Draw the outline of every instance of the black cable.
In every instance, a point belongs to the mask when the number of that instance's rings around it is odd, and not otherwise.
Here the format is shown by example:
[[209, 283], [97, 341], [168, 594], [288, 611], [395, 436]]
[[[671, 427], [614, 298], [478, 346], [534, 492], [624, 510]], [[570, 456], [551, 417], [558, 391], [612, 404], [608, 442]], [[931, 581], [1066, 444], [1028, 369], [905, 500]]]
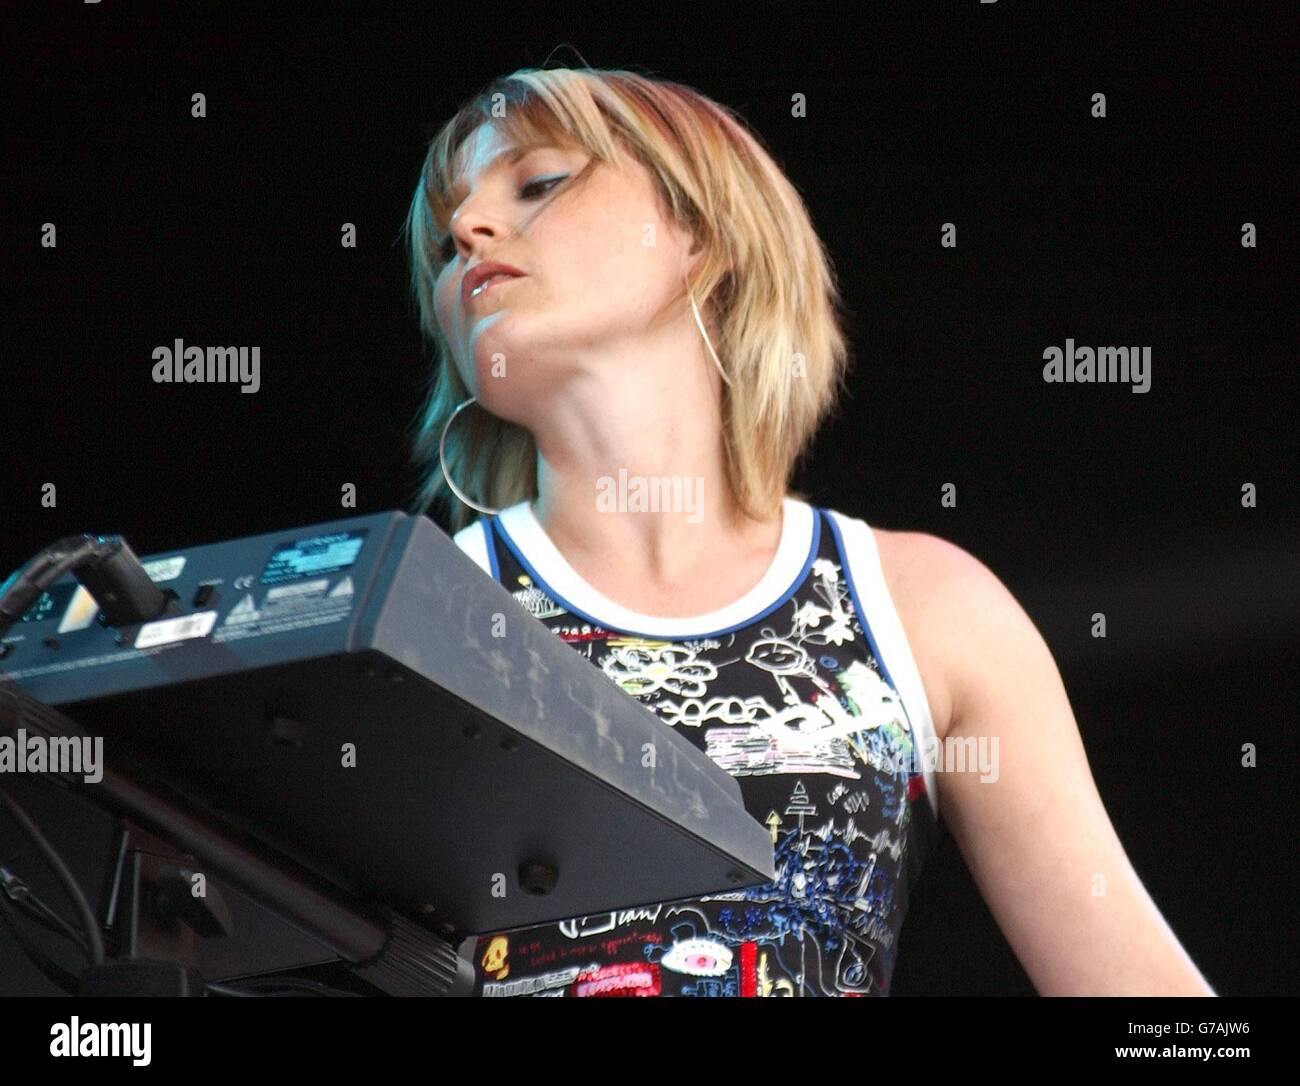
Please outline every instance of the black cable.
[[79, 536], [69, 536], [45, 548], [9, 576], [0, 586], [0, 637], [6, 632], [42, 594], [48, 586], [69, 570], [73, 570], [96, 557], [111, 551], [107, 538], [95, 537], [87, 533]]
[[[323, 997], [352, 997], [365, 998], [359, 993], [339, 989], [306, 978], [263, 976], [246, 979], [219, 986], [234, 990], [263, 988], [297, 990]], [[241, 992], [240, 994], [271, 996], [273, 992], [259, 992], [255, 990]]]
[[57, 934], [62, 934], [76, 944], [89, 959], [89, 948], [83, 936], [61, 916], [38, 897], [24, 881], [0, 865], [0, 894], [5, 895], [12, 904], [30, 918]]
[[21, 912], [53, 933], [62, 935], [78, 947], [89, 960], [90, 950], [84, 938], [79, 931], [37, 898], [33, 897], [28, 900], [20, 900], [13, 903]]
[[205, 986], [206, 991], [212, 993], [225, 996], [254, 997], [258, 997], [258, 993], [243, 991], [236, 987], [219, 983], [207, 983]]
[[0, 787], [0, 801], [36, 846], [59, 879], [74, 905], [79, 916], [88, 945], [92, 965], [102, 965], [105, 960], [104, 943], [91, 907], [72, 873], [39, 829], [22, 808], [4, 789]]
[[80, 987], [78, 978], [57, 964], [29, 939], [15, 917], [16, 907], [4, 894], [0, 894], [0, 919], [8, 929], [18, 945], [39, 971], [56, 987], [70, 995], [76, 995]]

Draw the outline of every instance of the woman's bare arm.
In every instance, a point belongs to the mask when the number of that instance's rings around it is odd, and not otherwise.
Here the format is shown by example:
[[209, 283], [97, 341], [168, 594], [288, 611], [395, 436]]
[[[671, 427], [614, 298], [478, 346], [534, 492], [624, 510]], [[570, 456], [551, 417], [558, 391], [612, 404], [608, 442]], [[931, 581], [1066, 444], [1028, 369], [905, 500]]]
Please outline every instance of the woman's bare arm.
[[1037, 990], [1044, 995], [1214, 995], [1150, 897], [1128, 859], [1095, 786], [1068, 698], [1052, 655], [1036, 628], [1012, 595], [984, 565], [962, 549], [936, 537], [912, 533], [883, 533], [893, 538], [880, 546], [890, 584], [930, 696], [939, 734], [996, 755], [996, 780], [982, 780], [979, 771], [937, 772], [940, 811], [992, 913]]

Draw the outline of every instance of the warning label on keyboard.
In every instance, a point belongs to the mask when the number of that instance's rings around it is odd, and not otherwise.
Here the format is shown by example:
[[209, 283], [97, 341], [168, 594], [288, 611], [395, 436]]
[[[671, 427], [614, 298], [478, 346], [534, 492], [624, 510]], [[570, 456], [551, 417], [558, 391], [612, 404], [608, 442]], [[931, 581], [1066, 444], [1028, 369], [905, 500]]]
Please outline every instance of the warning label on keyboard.
[[351, 576], [345, 575], [331, 589], [327, 578], [269, 588], [259, 606], [252, 592], [245, 593], [212, 636], [214, 642], [224, 642], [326, 624], [343, 619], [350, 613], [355, 593]]

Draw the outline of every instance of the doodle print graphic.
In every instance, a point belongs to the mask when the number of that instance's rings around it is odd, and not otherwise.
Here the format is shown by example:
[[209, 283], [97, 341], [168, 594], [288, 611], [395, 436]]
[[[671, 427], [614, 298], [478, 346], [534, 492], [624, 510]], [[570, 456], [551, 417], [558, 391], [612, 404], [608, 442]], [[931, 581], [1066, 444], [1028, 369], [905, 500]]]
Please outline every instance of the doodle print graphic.
[[541, 589], [534, 586], [530, 577], [526, 574], [521, 574], [516, 580], [525, 587], [512, 593], [513, 597], [536, 618], [544, 620], [565, 614], [565, 610], [548, 597]]
[[480, 964], [484, 972], [499, 980], [504, 979], [509, 973], [509, 967], [506, 961], [508, 950], [508, 938], [504, 936], [495, 936], [489, 943], [480, 960]]
[[708, 939], [693, 938], [673, 945], [662, 960], [662, 965], [676, 972], [697, 976], [720, 976], [728, 972], [732, 959], [732, 953], [724, 944]]
[[662, 690], [688, 697], [698, 697], [705, 693], [710, 682], [717, 678], [717, 667], [699, 658], [696, 651], [683, 645], [641, 642], [615, 648], [599, 665], [627, 693], [637, 697], [654, 694]]
[[617, 685], [690, 740], [737, 780], [746, 809], [772, 836], [775, 878], [771, 883], [581, 917], [477, 940], [481, 995], [735, 997], [854, 996], [887, 994], [908, 895], [937, 831], [915, 758], [917, 740], [899, 694], [889, 680], [861, 621], [836, 537], [822, 511], [815, 552], [785, 600], [758, 621], [706, 637], [660, 641], [606, 628], [571, 612], [528, 576], [494, 527], [492, 536], [502, 583], [515, 586], [514, 597]]

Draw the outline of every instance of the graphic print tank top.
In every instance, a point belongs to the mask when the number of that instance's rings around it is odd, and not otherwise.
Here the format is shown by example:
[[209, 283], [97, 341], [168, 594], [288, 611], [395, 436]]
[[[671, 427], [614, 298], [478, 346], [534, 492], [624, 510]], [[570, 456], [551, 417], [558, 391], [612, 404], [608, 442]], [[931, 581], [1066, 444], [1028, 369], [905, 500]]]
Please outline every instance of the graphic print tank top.
[[475, 963], [475, 996], [887, 996], [909, 895], [937, 833], [937, 798], [926, 750], [935, 742], [931, 713], [907, 639], [885, 583], [872, 530], [861, 520], [786, 497], [779, 549], [765, 576], [741, 600], [705, 616], [666, 619], [636, 614], [607, 599], [575, 572], [548, 538], [527, 501], [456, 532], [454, 540], [540, 621], [737, 779], [747, 812], [771, 831], [777, 877], [773, 883], [686, 900], [653, 903], [472, 938], [461, 949]]

